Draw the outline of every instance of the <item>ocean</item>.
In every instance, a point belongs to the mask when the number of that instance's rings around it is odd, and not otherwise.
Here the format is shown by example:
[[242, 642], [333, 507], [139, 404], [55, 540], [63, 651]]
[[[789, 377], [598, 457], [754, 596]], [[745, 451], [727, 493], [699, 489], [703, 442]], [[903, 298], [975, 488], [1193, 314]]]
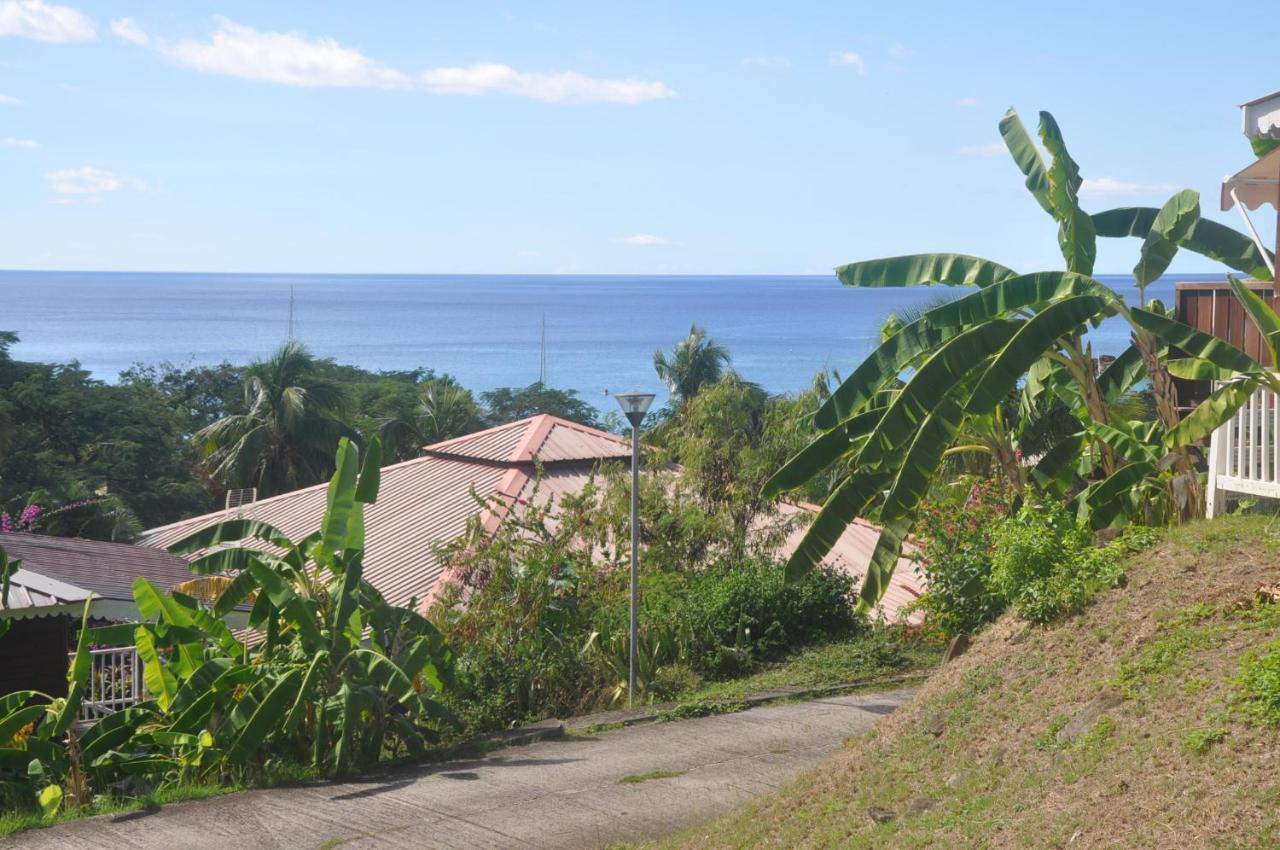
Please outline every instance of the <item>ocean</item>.
[[[529, 384], [540, 377], [545, 327], [545, 375], [548, 385], [578, 391], [582, 398], [606, 410], [614, 405], [604, 392], [646, 387], [664, 397], [651, 365], [655, 349], [670, 349], [696, 322], [730, 350], [736, 371], [773, 392], [796, 391], [809, 386], [815, 371], [828, 366], [846, 375], [877, 343], [881, 326], [890, 313], [963, 293], [955, 288], [857, 289], [842, 287], [833, 276], [693, 276], [297, 275], [0, 271], [0, 330], [16, 331], [21, 341], [10, 353], [17, 359], [53, 362], [76, 361], [107, 382], [135, 363], [214, 364], [225, 360], [240, 364], [266, 355], [288, 337], [291, 293], [294, 335], [321, 356], [375, 370], [426, 368], [451, 374], [474, 391]], [[1118, 354], [1129, 342], [1125, 325], [1114, 318], [1090, 333], [1096, 353]], [[1171, 305], [1174, 276], [1155, 283], [1147, 292]], [[1098, 276], [1125, 295], [1134, 292], [1131, 276]], [[1177, 275], [1176, 280], [1213, 279], [1217, 276]]]

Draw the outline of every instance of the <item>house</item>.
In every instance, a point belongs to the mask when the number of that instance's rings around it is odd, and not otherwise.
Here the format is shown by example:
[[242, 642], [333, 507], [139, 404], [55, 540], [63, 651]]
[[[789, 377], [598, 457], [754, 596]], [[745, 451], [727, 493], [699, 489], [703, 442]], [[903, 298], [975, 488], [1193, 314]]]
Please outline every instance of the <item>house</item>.
[[137, 576], [144, 577], [166, 590], [192, 577], [185, 560], [165, 552], [124, 544], [23, 533], [0, 535], [0, 546], [10, 559], [22, 562], [11, 578], [7, 603], [0, 599], [0, 618], [11, 621], [9, 630], [0, 638], [0, 694], [29, 688], [55, 696], [65, 695], [68, 650], [74, 647], [75, 634], [88, 601], [90, 617], [95, 620], [128, 621], [140, 618], [133, 600], [132, 585]]
[[[489, 531], [496, 531], [508, 511], [527, 504], [536, 492], [539, 501], [579, 492], [602, 465], [629, 461], [629, 439], [548, 415], [538, 415], [425, 447], [421, 457], [383, 468], [378, 501], [365, 509], [365, 576], [394, 606], [427, 601], [445, 569], [435, 549], [463, 535], [471, 518], [476, 516]], [[317, 485], [235, 508], [193, 518], [144, 532], [139, 542], [144, 547], [165, 548], [199, 530], [228, 519], [246, 517], [269, 523], [296, 541], [318, 529], [325, 508], [327, 485]], [[847, 529], [826, 562], [858, 576], [864, 573], [880, 529], [860, 520]], [[896, 620], [902, 606], [921, 593], [921, 585], [912, 565], [904, 558], [886, 600], [885, 617]], [[815, 512], [815, 506], [785, 504], [784, 513]], [[787, 539], [782, 555], [794, 549], [802, 535], [797, 531]]]

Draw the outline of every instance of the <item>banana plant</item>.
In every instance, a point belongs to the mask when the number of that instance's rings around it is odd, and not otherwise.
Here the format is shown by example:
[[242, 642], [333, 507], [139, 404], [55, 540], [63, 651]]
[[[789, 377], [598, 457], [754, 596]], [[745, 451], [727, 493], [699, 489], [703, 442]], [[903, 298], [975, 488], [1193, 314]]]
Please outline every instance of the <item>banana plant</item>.
[[[1001, 134], [1033, 197], [1056, 223], [1066, 270], [1023, 274], [991, 260], [960, 254], [924, 254], [857, 262], [836, 269], [844, 286], [966, 285], [976, 290], [924, 313], [886, 338], [823, 403], [814, 416], [820, 434], [775, 474], [765, 488], [769, 496], [791, 489], [832, 468], [848, 468], [850, 473], [835, 487], [785, 567], [790, 579], [816, 567], [854, 517], [873, 514], [883, 526], [861, 590], [861, 605], [874, 606], [886, 588], [919, 508], [963, 424], [992, 416], [1008, 393], [1023, 392], [1025, 409], [1044, 393], [1061, 399], [1078, 419], [1079, 430], [1048, 451], [1026, 477], [1029, 485], [1063, 496], [1074, 492], [1081, 515], [1096, 526], [1120, 523], [1155, 497], [1181, 504], [1183, 517], [1199, 509], [1199, 482], [1190, 448], [1233, 414], [1257, 383], [1274, 381], [1260, 364], [1233, 346], [1174, 320], [1159, 303], [1145, 303], [1145, 287], [1165, 271], [1179, 248], [1197, 251], [1245, 272], [1266, 272], [1261, 253], [1246, 236], [1201, 219], [1195, 192], [1179, 192], [1161, 210], [1119, 210], [1092, 216], [1079, 206], [1082, 177], [1051, 114], [1041, 112], [1039, 134], [1048, 163], [1013, 109], [1000, 122]], [[1143, 237], [1135, 275], [1140, 289], [1136, 306], [1092, 276], [1098, 235]], [[1100, 374], [1085, 332], [1111, 316], [1120, 316], [1133, 328], [1134, 345]], [[1186, 418], [1179, 417], [1169, 377], [1210, 371], [1228, 381]], [[1157, 397], [1158, 422], [1133, 425], [1112, 414], [1117, 403], [1145, 378]], [[1170, 368], [1168, 350], [1186, 351], [1189, 362]]]

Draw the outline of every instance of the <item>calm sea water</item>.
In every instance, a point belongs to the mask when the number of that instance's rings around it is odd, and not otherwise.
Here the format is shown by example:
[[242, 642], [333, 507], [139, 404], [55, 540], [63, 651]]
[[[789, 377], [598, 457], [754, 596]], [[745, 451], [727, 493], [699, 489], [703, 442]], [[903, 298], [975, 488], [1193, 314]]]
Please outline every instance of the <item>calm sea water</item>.
[[[805, 388], [817, 370], [827, 365], [845, 374], [870, 350], [887, 315], [910, 305], [926, 305], [962, 291], [947, 288], [853, 289], [843, 287], [831, 276], [674, 277], [421, 275], [397, 276], [38, 272], [0, 271], [0, 330], [15, 330], [22, 340], [12, 353], [21, 360], [76, 361], [107, 381], [134, 363], [214, 364], [224, 360], [241, 363], [266, 355], [287, 337], [290, 293], [293, 289], [295, 335], [320, 355], [371, 369], [431, 368], [452, 374], [473, 390], [525, 385], [539, 378], [543, 317], [548, 384], [579, 391], [584, 399], [608, 409], [613, 405], [603, 391], [645, 386], [660, 392], [651, 364], [655, 348], [669, 349], [696, 322], [731, 350], [736, 370], [774, 392]], [[1097, 353], [1119, 353], [1127, 344], [1127, 330], [1113, 319], [1092, 333]], [[1173, 278], [1156, 283], [1148, 292], [1171, 303]], [[1100, 276], [1123, 293], [1132, 291], [1131, 277]], [[1178, 280], [1212, 279], [1179, 274]]]

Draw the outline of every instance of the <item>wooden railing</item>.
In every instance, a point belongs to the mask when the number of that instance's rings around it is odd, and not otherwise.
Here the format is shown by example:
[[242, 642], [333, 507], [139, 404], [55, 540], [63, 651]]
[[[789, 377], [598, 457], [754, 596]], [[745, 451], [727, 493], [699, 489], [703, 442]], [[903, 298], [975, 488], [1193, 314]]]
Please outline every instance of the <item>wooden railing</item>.
[[[89, 681], [81, 706], [79, 716], [80, 720], [96, 720], [138, 703], [142, 697], [143, 688], [141, 664], [134, 647], [91, 649], [91, 669]], [[74, 652], [69, 656], [74, 660]]]
[[1210, 438], [1208, 480], [1206, 490], [1206, 516], [1212, 517], [1223, 508], [1223, 501], [1228, 494], [1274, 498], [1280, 498], [1280, 453], [1276, 438], [1280, 431], [1280, 406], [1274, 393], [1266, 389], [1258, 389], [1232, 419], [1220, 426]]

